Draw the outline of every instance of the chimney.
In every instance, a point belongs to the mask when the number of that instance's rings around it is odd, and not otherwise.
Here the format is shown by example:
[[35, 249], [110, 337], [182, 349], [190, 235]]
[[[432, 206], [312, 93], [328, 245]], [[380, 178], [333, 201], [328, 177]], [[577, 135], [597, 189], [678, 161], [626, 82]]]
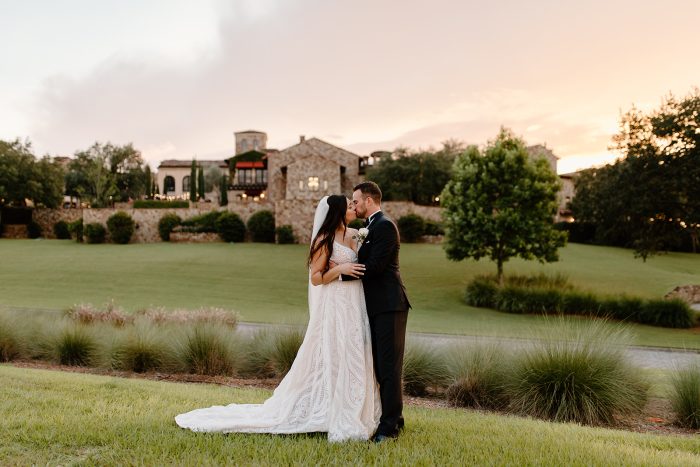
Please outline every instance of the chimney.
[[300, 143], [304, 143], [305, 141], [305, 135], [300, 135], [299, 140]]

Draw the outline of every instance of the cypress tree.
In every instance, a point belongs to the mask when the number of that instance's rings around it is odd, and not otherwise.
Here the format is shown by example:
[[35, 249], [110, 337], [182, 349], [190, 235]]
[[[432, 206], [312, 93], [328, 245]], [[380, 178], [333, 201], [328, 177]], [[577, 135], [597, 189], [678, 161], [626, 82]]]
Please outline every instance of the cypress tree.
[[223, 175], [221, 179], [220, 186], [220, 206], [226, 206], [228, 203], [228, 197], [227, 193], [228, 189], [228, 180], [226, 175]]
[[205, 184], [203, 167], [199, 167], [198, 175], [197, 186], [199, 197], [200, 200], [204, 200], [205, 196]]
[[196, 183], [197, 173], [197, 169], [195, 160], [193, 159], [191, 164], [190, 183], [190, 201], [195, 202], [197, 199]]
[[151, 198], [153, 193], [152, 188], [152, 176], [149, 164], [145, 164], [144, 179], [144, 194], [147, 199]]

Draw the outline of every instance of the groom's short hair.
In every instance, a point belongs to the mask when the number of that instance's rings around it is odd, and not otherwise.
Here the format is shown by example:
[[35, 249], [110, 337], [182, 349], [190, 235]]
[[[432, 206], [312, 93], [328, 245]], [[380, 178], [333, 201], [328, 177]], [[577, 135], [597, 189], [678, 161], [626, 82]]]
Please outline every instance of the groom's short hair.
[[353, 190], [354, 191], [360, 190], [362, 194], [371, 197], [377, 204], [381, 204], [382, 193], [379, 187], [375, 182], [369, 181], [365, 181], [355, 186]]

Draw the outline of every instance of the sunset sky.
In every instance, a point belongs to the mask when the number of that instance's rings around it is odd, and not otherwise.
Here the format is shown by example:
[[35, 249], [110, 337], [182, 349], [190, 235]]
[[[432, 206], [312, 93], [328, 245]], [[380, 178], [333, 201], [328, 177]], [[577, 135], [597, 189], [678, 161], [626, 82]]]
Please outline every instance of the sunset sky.
[[467, 0], [229, 0], [0, 0], [0, 71], [0, 139], [30, 138], [37, 154], [69, 155], [96, 142], [134, 143], [154, 168], [162, 159], [219, 159], [233, 154], [233, 131], [252, 129], [268, 132], [269, 146], [281, 149], [297, 142], [300, 135], [315, 136], [361, 154], [402, 145], [414, 148], [436, 146], [448, 137], [480, 145], [495, 136], [501, 124], [511, 128], [530, 144], [545, 143], [560, 157], [559, 173], [608, 162], [616, 158], [608, 149], [621, 113], [634, 105], [647, 110], [658, 106], [668, 92], [683, 96], [700, 83], [700, 61], [697, 57], [699, 1], [581, 0], [577, 1]]

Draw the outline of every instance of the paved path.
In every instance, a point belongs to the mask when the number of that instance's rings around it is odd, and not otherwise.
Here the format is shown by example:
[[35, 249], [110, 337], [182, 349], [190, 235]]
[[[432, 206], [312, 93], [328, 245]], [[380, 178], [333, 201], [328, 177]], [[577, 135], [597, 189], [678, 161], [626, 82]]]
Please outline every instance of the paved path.
[[[640, 368], [651, 369], [672, 369], [684, 366], [694, 361], [700, 363], [700, 351], [633, 346], [628, 346], [625, 351], [633, 364]], [[431, 343], [438, 346], [456, 343], [483, 343], [505, 345], [515, 352], [532, 344], [535, 340], [495, 337], [473, 336], [424, 333], [409, 333], [408, 338]], [[292, 328], [296, 326], [284, 325], [277, 325], [254, 323], [239, 323], [238, 329], [246, 333], [250, 333], [265, 329], [278, 329]]]

